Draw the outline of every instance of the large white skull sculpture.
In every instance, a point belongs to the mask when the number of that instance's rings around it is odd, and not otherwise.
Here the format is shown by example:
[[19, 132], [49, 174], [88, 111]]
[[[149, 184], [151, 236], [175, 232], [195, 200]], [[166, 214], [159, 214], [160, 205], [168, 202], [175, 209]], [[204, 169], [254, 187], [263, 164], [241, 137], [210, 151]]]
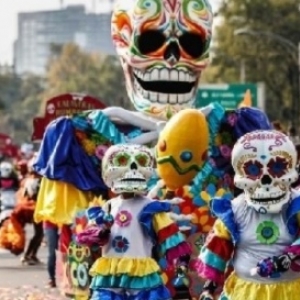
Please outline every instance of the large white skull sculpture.
[[128, 95], [137, 110], [161, 119], [168, 119], [175, 113], [183, 108], [193, 106], [201, 72], [207, 65], [212, 32], [212, 25], [213, 15], [211, 7], [207, 0], [117, 0], [112, 19], [112, 37], [122, 64], [125, 76]]
[[107, 186], [111, 188], [113, 192], [117, 194], [124, 193], [144, 194], [147, 190], [147, 181], [153, 176], [154, 170], [154, 158], [151, 150], [143, 146], [126, 144], [120, 144], [110, 147], [106, 152], [102, 161], [102, 173], [103, 179]]
[[261, 213], [277, 213], [282, 210], [283, 205], [289, 202], [291, 193], [290, 188], [291, 184], [297, 180], [298, 176], [296, 169], [297, 153], [294, 145], [290, 139], [285, 135], [276, 131], [271, 131], [263, 130], [249, 133], [240, 138], [234, 147], [232, 153], [232, 162], [235, 172], [235, 176], [234, 180], [237, 187], [245, 191], [246, 199], [249, 205]]

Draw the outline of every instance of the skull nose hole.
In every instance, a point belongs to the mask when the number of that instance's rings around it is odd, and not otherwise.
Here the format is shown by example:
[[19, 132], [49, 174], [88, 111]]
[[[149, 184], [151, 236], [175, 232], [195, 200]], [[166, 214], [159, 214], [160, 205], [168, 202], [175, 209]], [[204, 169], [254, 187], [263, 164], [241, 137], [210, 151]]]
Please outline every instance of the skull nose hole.
[[268, 185], [272, 183], [272, 178], [268, 175], [264, 175], [261, 180], [262, 185]]
[[134, 161], [130, 166], [131, 170], [137, 170], [138, 168], [136, 163]]
[[168, 45], [164, 54], [164, 59], [167, 60], [168, 60], [173, 57], [174, 59], [175, 57], [176, 61], [179, 61], [180, 57], [180, 50], [178, 44], [174, 41]]

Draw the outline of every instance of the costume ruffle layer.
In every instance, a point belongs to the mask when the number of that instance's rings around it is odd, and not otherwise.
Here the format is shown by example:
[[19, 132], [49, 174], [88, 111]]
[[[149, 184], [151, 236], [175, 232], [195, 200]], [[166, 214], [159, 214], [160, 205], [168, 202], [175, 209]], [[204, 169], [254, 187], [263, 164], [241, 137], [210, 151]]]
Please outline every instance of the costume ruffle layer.
[[91, 287], [94, 290], [105, 288], [114, 288], [114, 287], [130, 289], [151, 289], [163, 284], [163, 280], [159, 273], [160, 269], [156, 262], [151, 258], [116, 258], [100, 257], [94, 264], [90, 270], [90, 275], [93, 277]]
[[265, 300], [299, 300], [300, 290], [300, 277], [298, 280], [281, 282], [276, 283], [272, 284], [249, 282], [237, 277], [234, 272], [227, 280], [224, 286], [223, 292], [224, 296], [221, 296], [220, 300], [239, 300], [243, 299], [252, 300], [256, 300], [260, 299]]
[[143, 290], [138, 293], [134, 295], [127, 295], [125, 294], [121, 295], [114, 292], [110, 290], [106, 290], [102, 289], [98, 291], [94, 291], [91, 300], [170, 300], [172, 299], [170, 294], [167, 288], [161, 285], [153, 289]]

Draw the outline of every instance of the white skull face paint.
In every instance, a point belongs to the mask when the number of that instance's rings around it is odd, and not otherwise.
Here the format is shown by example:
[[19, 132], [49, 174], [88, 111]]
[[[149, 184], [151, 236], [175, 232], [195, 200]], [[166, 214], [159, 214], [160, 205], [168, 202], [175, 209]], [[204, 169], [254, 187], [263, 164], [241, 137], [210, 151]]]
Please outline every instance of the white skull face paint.
[[249, 205], [255, 208], [259, 213], [278, 213], [282, 208], [284, 204], [288, 203], [291, 193], [290, 188], [291, 184], [297, 180], [298, 174], [296, 170], [297, 154], [295, 147], [290, 138], [280, 132], [269, 130], [262, 130], [249, 133], [240, 138], [234, 147], [232, 154], [232, 162], [235, 173], [234, 183], [237, 187], [244, 190], [246, 195], [246, 199]]

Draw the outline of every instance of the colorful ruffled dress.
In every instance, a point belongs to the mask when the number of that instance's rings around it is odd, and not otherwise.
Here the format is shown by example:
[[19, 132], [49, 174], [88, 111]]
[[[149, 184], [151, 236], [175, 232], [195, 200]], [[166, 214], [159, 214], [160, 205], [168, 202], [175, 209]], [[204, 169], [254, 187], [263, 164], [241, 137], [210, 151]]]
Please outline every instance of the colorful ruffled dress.
[[165, 202], [154, 201], [140, 195], [130, 199], [123, 199], [122, 196], [109, 200], [102, 209], [98, 207], [97, 217], [94, 212], [91, 218], [88, 209], [89, 221], [96, 224], [100, 230], [103, 223], [99, 218], [108, 207], [110, 207], [110, 214], [113, 218], [114, 222], [111, 228], [109, 237], [104, 240], [100, 238], [98, 232], [96, 238], [89, 236], [90, 228], [79, 234], [77, 238], [79, 243], [90, 245], [94, 244], [102, 245], [102, 257], [98, 258], [90, 270], [90, 274], [93, 278], [91, 284], [92, 296], [91, 300], [170, 300], [171, 296], [163, 281], [160, 268], [156, 261], [152, 257], [153, 247], [158, 247], [157, 250], [161, 256], [166, 256], [167, 261], [172, 264], [182, 256], [190, 254], [190, 247], [185, 241], [176, 224], [169, 217], [167, 213], [172, 209], [169, 204]]
[[[300, 193], [293, 192], [291, 202], [285, 207], [281, 213], [275, 214], [262, 214], [247, 205], [243, 194], [232, 201], [221, 199], [213, 200], [211, 204], [212, 211], [218, 218], [201, 251], [198, 264], [195, 267], [198, 271], [199, 276], [220, 284], [224, 284], [223, 293], [219, 300], [299, 300], [300, 294], [300, 273], [290, 270], [276, 278], [263, 278], [257, 275], [251, 277], [250, 270], [257, 267], [257, 263], [269, 257], [277, 256], [283, 254], [285, 249], [294, 243], [298, 243], [299, 226], [297, 216], [300, 211]], [[234, 270], [226, 280], [224, 275], [227, 268], [232, 261]]]

